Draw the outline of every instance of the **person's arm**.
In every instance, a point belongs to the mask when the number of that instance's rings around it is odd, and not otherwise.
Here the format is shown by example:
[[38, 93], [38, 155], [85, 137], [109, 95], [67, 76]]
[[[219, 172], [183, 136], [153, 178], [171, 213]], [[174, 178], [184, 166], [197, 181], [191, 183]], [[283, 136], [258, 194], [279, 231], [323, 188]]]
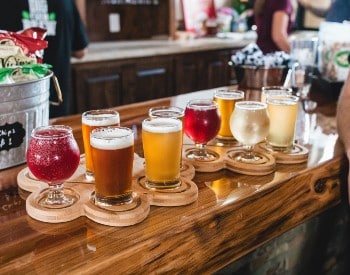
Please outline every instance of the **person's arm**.
[[329, 9], [329, 7], [325, 8], [321, 8], [313, 6], [309, 1], [302, 0], [298, 0], [298, 2], [304, 9], [309, 11], [315, 15], [319, 17], [325, 17]]
[[74, 51], [72, 53], [72, 57], [79, 59], [83, 58], [86, 54], [87, 54], [88, 50], [87, 48], [83, 48], [85, 49]]
[[[338, 132], [340, 139], [344, 145], [344, 148], [348, 159], [350, 162], [350, 71], [345, 82], [339, 97], [338, 99], [337, 112], [336, 116]], [[348, 175], [349, 195], [349, 202], [350, 200], [350, 171]]]
[[288, 34], [287, 29], [288, 31], [288, 22], [289, 18], [287, 14], [283, 11], [277, 11], [273, 14], [271, 35], [273, 40], [278, 47], [283, 51], [287, 53], [290, 53], [290, 44], [288, 38]]

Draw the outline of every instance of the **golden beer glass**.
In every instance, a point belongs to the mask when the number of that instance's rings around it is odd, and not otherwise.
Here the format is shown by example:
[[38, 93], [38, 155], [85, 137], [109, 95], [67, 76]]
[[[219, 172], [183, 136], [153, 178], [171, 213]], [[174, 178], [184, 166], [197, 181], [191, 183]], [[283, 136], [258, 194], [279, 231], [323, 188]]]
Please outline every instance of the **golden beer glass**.
[[95, 193], [94, 198], [95, 204], [103, 208], [111, 209], [111, 207], [133, 202], [132, 201], [132, 180], [134, 153], [134, 135], [131, 129], [118, 126], [107, 126], [109, 127], [97, 128], [91, 132], [90, 140], [92, 160], [93, 162], [95, 182]]
[[291, 95], [272, 95], [267, 97], [267, 108], [270, 120], [269, 132], [266, 138], [266, 145], [268, 149], [275, 151], [283, 151], [287, 152], [292, 150], [294, 143], [294, 139], [295, 127], [297, 118], [298, 110], [298, 97]]
[[279, 86], [263, 86], [261, 90], [261, 102], [266, 103], [266, 100], [267, 96], [272, 95], [292, 95], [292, 89], [287, 87]]
[[214, 93], [214, 100], [217, 104], [219, 113], [221, 118], [221, 122], [219, 131], [217, 135], [218, 140], [220, 145], [224, 145], [230, 141], [234, 140], [232, 132], [230, 128], [230, 121], [231, 115], [235, 107], [235, 103], [244, 100], [244, 92], [239, 90], [218, 89]]
[[83, 113], [82, 116], [82, 129], [84, 149], [85, 153], [86, 177], [87, 180], [92, 181], [94, 180], [94, 170], [92, 161], [91, 157], [90, 140], [90, 134], [92, 130], [99, 127], [114, 126], [120, 126], [120, 121], [119, 112], [112, 110], [91, 110]]
[[142, 123], [142, 139], [145, 162], [145, 173], [146, 179], [145, 186], [151, 189], [171, 189], [179, 187], [181, 185], [180, 174], [180, 166], [182, 150], [182, 124], [181, 120], [174, 118], [147, 118]]

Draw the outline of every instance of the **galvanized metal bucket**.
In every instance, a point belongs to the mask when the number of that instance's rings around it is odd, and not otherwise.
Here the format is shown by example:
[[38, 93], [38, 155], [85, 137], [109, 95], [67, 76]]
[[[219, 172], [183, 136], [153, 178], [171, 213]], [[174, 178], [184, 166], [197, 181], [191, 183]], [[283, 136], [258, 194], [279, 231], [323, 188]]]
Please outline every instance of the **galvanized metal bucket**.
[[[39, 126], [49, 125], [49, 106], [50, 84], [50, 80], [54, 75], [50, 70], [47, 75], [41, 79], [22, 82], [14, 84], [6, 84], [0, 85], [0, 170], [26, 162], [25, 156], [26, 150], [32, 129]], [[56, 77], [55, 80], [55, 86], [58, 85]]]

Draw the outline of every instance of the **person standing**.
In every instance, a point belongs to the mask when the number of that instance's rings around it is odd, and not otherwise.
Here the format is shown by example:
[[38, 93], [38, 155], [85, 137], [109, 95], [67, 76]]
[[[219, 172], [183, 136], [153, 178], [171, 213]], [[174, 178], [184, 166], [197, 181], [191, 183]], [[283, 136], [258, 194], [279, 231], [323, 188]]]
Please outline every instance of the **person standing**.
[[[12, 0], [8, 1], [3, 1], [0, 13], [0, 29], [3, 30], [17, 32], [32, 27], [39, 27], [47, 29], [48, 48], [44, 50], [43, 62], [52, 65], [52, 69], [58, 80], [62, 92], [63, 102], [58, 106], [50, 105], [50, 118], [67, 115], [70, 114], [71, 94], [71, 57], [82, 58], [87, 54], [89, 41], [87, 33], [76, 6], [73, 0]], [[57, 101], [57, 93], [51, 84], [50, 95], [50, 101]]]
[[255, 0], [254, 7], [254, 20], [257, 27], [257, 44], [264, 54], [276, 51], [283, 51], [290, 54], [290, 45], [288, 37], [293, 28], [293, 6], [291, 0]]

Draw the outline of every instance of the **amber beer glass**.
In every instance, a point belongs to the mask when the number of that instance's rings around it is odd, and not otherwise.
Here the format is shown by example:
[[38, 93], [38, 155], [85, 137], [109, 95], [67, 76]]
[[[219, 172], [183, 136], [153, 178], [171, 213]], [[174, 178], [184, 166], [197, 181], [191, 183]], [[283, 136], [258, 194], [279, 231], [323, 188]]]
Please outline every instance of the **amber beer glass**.
[[92, 111], [87, 111], [82, 114], [82, 129], [84, 148], [85, 153], [86, 171], [86, 179], [90, 181], [94, 180], [93, 166], [91, 157], [90, 140], [90, 134], [92, 130], [98, 127], [115, 126], [120, 126], [120, 121], [119, 112], [112, 110], [90, 110]]
[[90, 139], [92, 160], [94, 166], [95, 188], [95, 204], [103, 207], [124, 204], [132, 201], [132, 177], [134, 153], [134, 135], [131, 129], [118, 126], [110, 126], [106, 127], [94, 129], [91, 133]]
[[173, 118], [146, 118], [142, 124], [142, 138], [145, 162], [146, 186], [151, 189], [167, 189], [176, 188], [181, 185], [180, 176], [180, 164], [182, 148], [182, 123], [179, 119]]
[[221, 123], [219, 131], [216, 137], [220, 140], [233, 140], [234, 138], [230, 128], [230, 121], [231, 115], [235, 107], [235, 103], [244, 99], [244, 92], [239, 90], [218, 89], [214, 93], [214, 101], [216, 101], [218, 106], [218, 110], [221, 117]]

